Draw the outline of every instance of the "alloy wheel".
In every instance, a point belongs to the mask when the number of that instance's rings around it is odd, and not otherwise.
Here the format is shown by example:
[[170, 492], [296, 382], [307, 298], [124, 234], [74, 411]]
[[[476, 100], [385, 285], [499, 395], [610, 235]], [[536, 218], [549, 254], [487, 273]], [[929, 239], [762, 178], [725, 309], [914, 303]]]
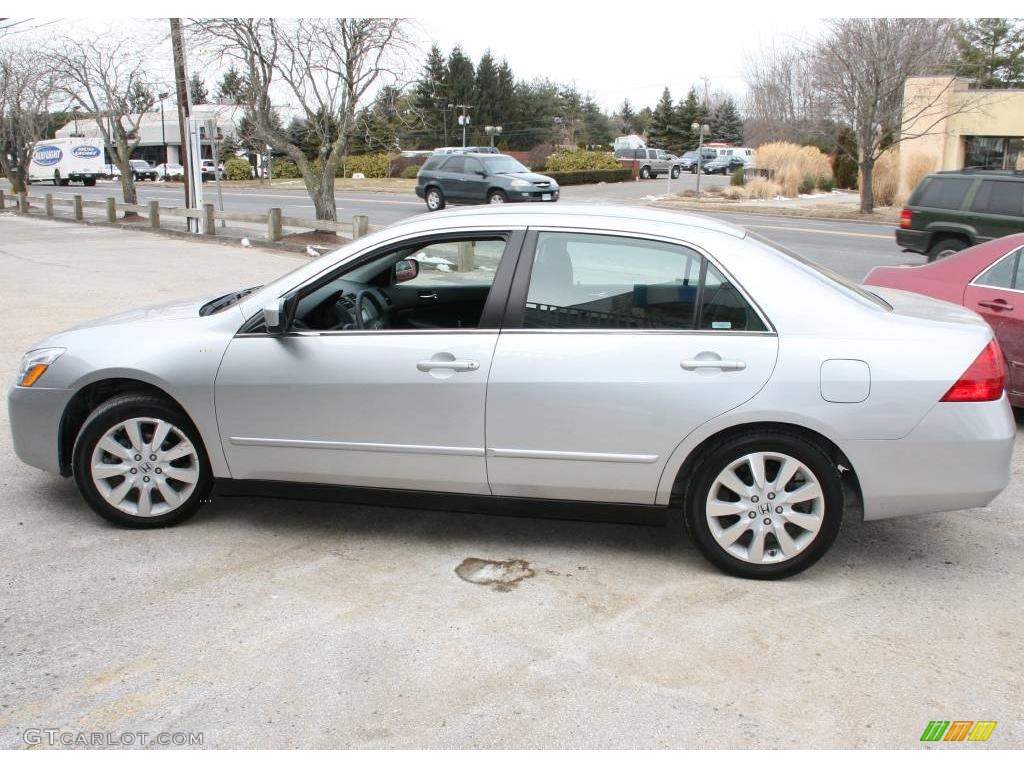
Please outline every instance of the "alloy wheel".
[[168, 513], [185, 503], [192, 496], [200, 477], [200, 462], [196, 447], [183, 431], [169, 422], [158, 418], [130, 418], [118, 423], [106, 431], [96, 444], [91, 456], [90, 473], [95, 488], [108, 503], [125, 514], [142, 517], [152, 517]]
[[801, 553], [815, 540], [822, 525], [825, 511], [825, 493], [819, 481], [807, 465], [788, 455], [777, 452], [755, 452], [740, 457], [724, 468], [713, 481], [706, 502], [706, 519], [714, 541], [731, 556], [751, 564], [772, 564], [787, 561]]

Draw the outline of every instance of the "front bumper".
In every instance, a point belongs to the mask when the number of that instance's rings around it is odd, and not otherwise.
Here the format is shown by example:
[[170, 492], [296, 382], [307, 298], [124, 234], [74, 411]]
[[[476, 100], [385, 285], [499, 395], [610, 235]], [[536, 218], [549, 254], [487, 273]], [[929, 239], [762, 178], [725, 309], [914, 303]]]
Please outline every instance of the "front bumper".
[[26, 464], [49, 471], [59, 472], [59, 443], [60, 421], [67, 405], [73, 394], [72, 390], [35, 387], [28, 388], [15, 386], [10, 389], [8, 397], [9, 418], [15, 453]]
[[559, 199], [560, 188], [510, 188], [507, 194], [509, 202], [555, 202]]
[[896, 244], [900, 247], [914, 252], [921, 253], [927, 252], [930, 242], [930, 234], [924, 231], [909, 229], [895, 229]]
[[894, 440], [851, 440], [839, 444], [857, 473], [864, 501], [864, 520], [873, 520], [919, 513], [967, 509], [987, 506], [1009, 484], [1010, 464], [1018, 427], [1005, 394], [999, 401], [975, 403], [938, 403], [907, 437]]

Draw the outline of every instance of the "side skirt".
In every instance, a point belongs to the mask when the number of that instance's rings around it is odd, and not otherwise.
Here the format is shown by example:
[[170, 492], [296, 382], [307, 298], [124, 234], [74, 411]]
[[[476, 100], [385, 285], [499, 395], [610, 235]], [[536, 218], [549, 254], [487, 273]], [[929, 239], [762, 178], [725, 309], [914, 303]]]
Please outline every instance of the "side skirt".
[[222, 497], [249, 496], [348, 504], [425, 509], [440, 511], [582, 521], [658, 526], [667, 525], [668, 506], [569, 501], [415, 491], [321, 484], [255, 480], [238, 480], [217, 478], [213, 491]]

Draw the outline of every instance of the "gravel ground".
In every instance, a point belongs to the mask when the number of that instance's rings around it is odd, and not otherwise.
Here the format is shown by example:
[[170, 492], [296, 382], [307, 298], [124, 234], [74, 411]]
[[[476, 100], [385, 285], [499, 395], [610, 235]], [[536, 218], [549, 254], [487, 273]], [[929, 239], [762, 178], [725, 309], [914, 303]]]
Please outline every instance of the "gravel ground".
[[[745, 582], [712, 571], [676, 525], [666, 529], [241, 498], [216, 498], [187, 525], [153, 532], [120, 530], [105, 523], [82, 503], [72, 482], [24, 466], [14, 458], [5, 411], [0, 412], [0, 747], [24, 747], [29, 728], [61, 729], [65, 734], [202, 732], [205, 747], [915, 747], [929, 720], [998, 720], [987, 744], [934, 744], [939, 750], [1023, 747], [1020, 616], [1024, 601], [1014, 584], [1024, 577], [1021, 450], [1016, 453], [1013, 484], [989, 509], [848, 526], [827, 558], [797, 578], [778, 583]], [[121, 308], [258, 283], [297, 265], [294, 256], [0, 215], [0, 293], [6, 316], [0, 335], [0, 381], [10, 386], [22, 351], [48, 333]]]

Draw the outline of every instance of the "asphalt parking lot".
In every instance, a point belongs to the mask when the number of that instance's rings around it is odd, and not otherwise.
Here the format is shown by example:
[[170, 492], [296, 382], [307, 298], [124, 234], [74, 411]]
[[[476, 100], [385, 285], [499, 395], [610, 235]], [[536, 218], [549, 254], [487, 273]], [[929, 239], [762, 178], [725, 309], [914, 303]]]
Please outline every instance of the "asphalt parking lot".
[[[204, 747], [272, 747], [625, 748], [629, 747], [924, 748], [918, 740], [930, 720], [997, 720], [988, 743], [928, 745], [941, 750], [1024, 747], [1021, 622], [1024, 569], [1024, 469], [1019, 437], [1011, 486], [990, 508], [848, 526], [825, 559], [799, 577], [776, 583], [748, 582], [721, 575], [706, 564], [676, 524], [667, 529], [217, 496], [190, 523], [161, 531], [125, 531], [105, 523], [81, 502], [73, 482], [24, 466], [13, 455], [5, 408], [0, 411], [0, 747], [23, 748], [26, 729], [55, 728], [70, 732], [202, 732]], [[20, 356], [32, 343], [57, 330], [130, 307], [256, 284], [297, 266], [297, 256], [0, 214], [0, 372], [5, 391], [13, 382]], [[485, 561], [502, 561], [509, 582], [488, 583], [501, 569]]]

